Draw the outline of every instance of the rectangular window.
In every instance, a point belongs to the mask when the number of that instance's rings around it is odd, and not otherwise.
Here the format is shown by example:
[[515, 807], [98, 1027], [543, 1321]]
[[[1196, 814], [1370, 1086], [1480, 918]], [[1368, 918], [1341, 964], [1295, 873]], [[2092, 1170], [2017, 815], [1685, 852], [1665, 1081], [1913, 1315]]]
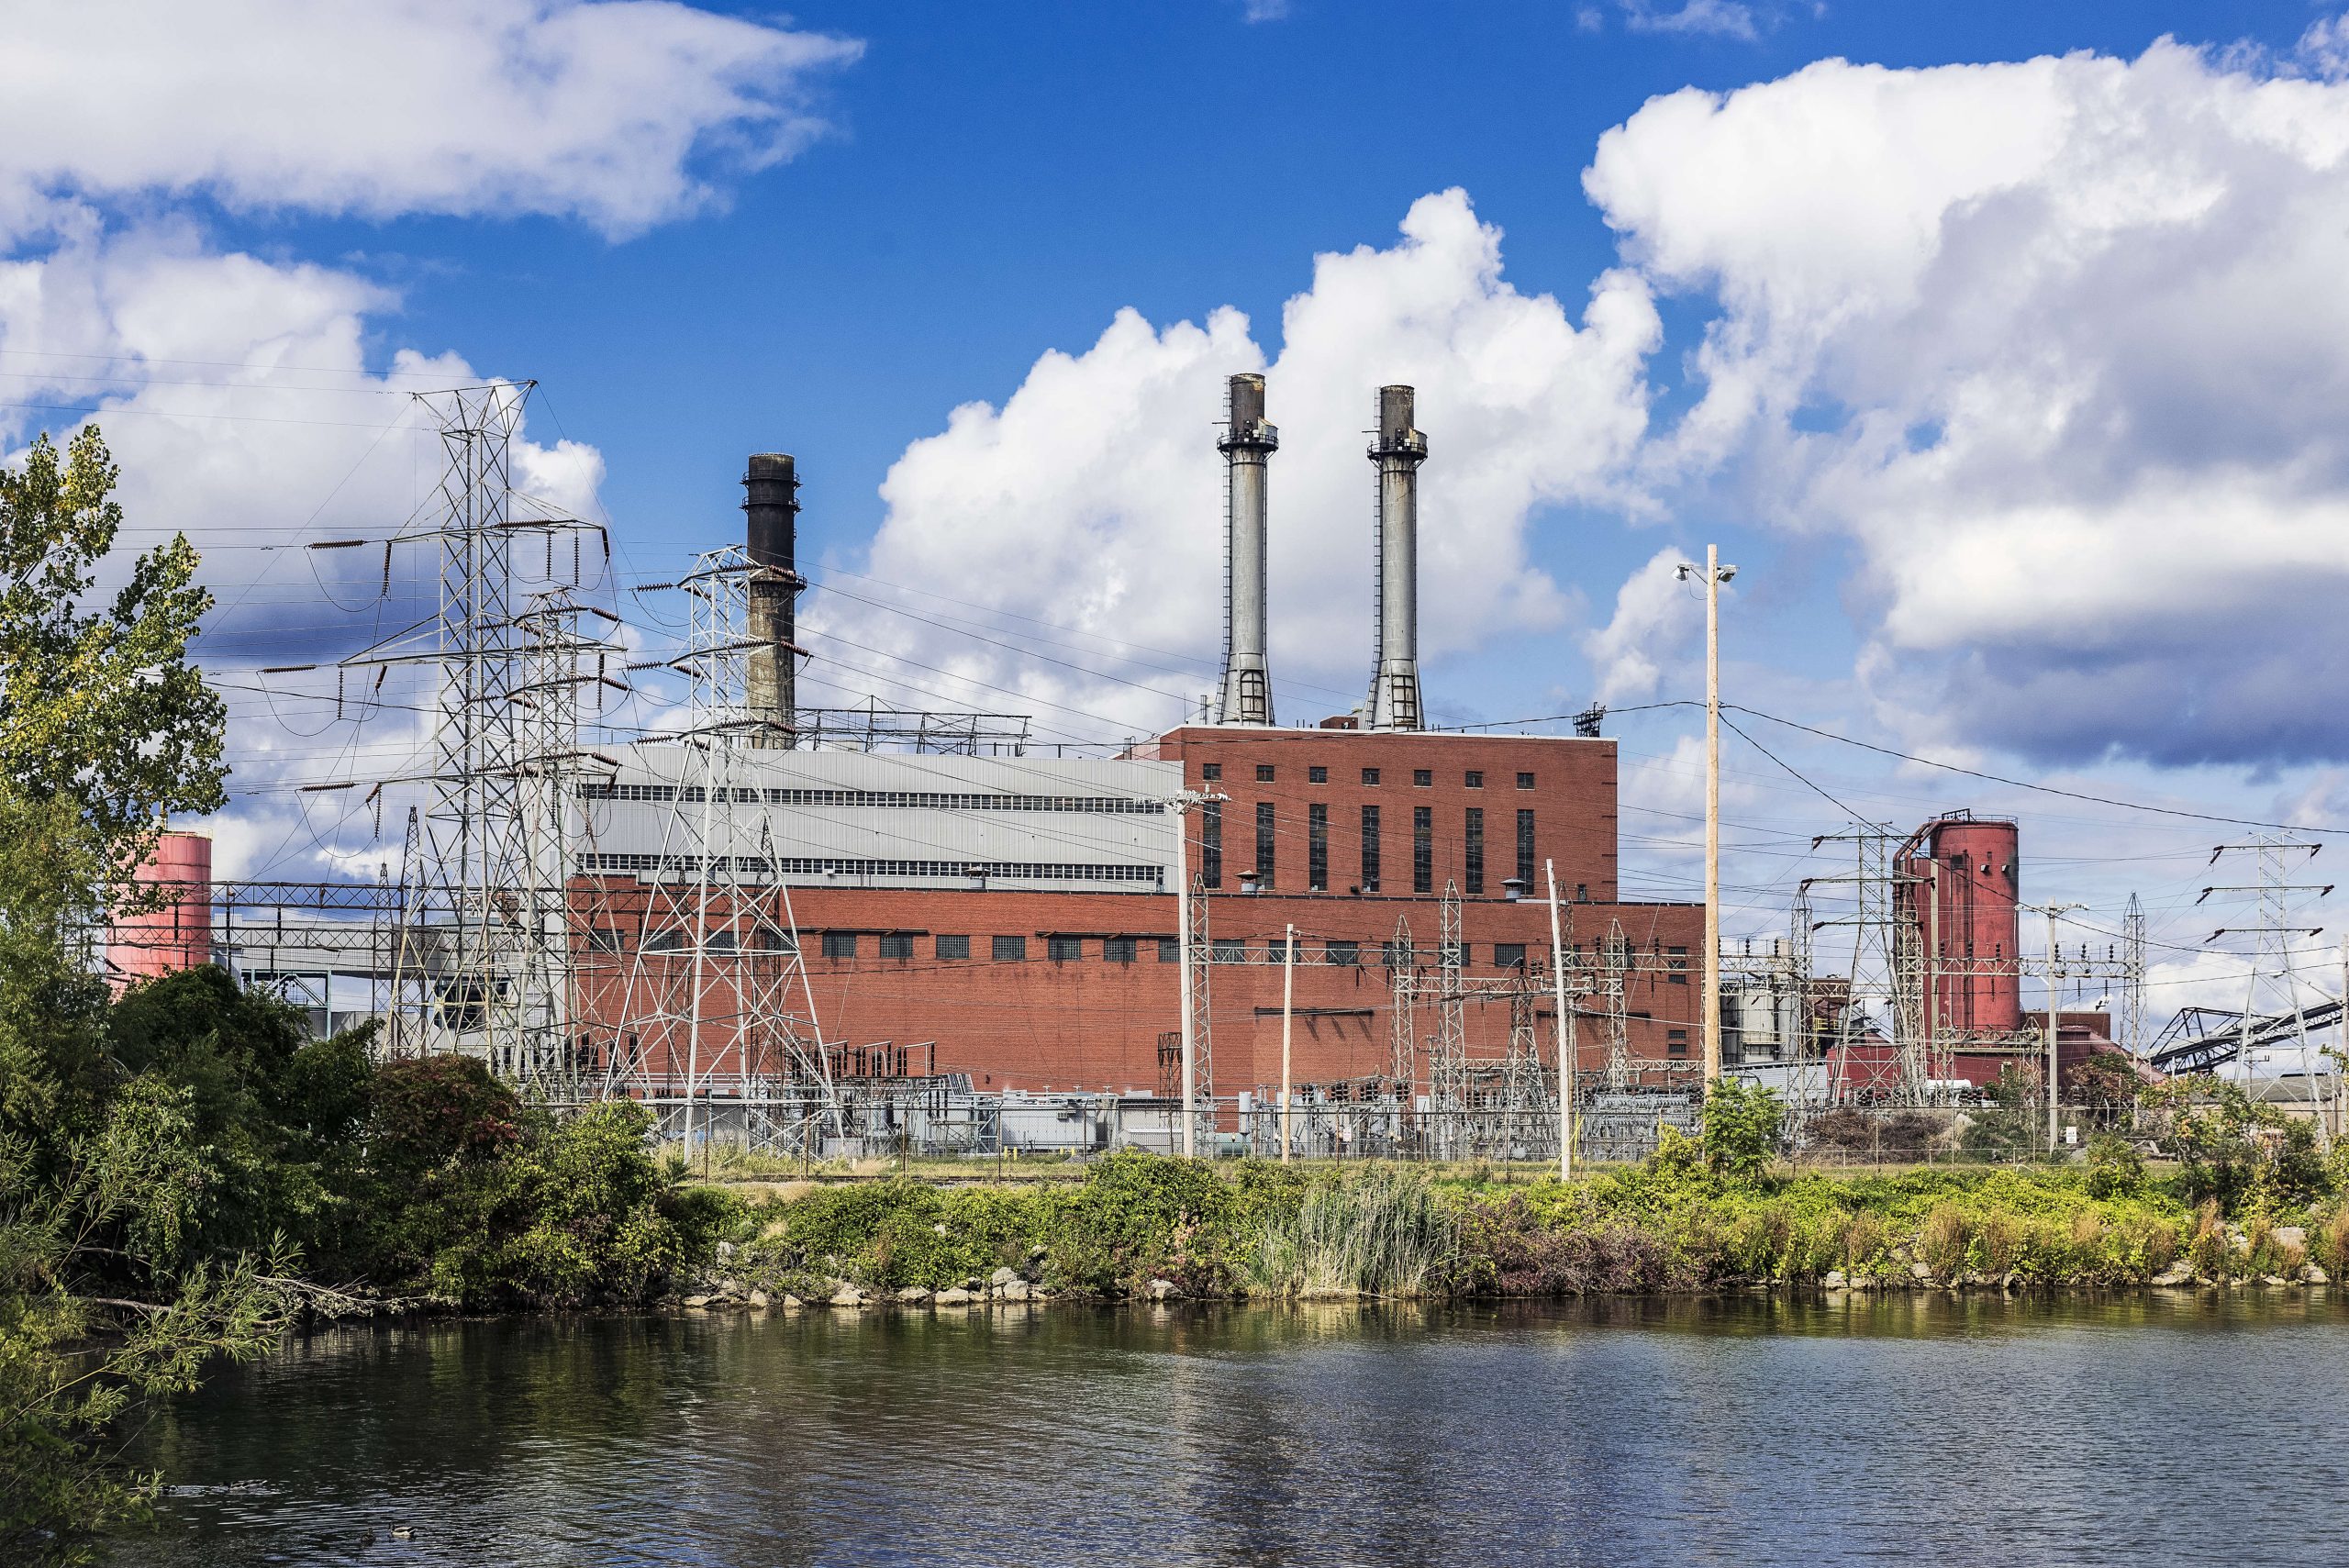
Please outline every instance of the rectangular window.
[[1328, 806], [1323, 804], [1308, 805], [1308, 891], [1327, 891], [1329, 876], [1329, 837]]
[[1432, 770], [1415, 770], [1413, 775], [1413, 784], [1415, 787], [1432, 787]]
[[618, 953], [622, 948], [621, 931], [612, 928], [590, 928], [587, 934], [589, 951]]
[[1275, 765], [1259, 763], [1255, 768], [1255, 777], [1258, 782], [1274, 782], [1275, 775]]
[[1668, 1029], [1666, 1041], [1667, 1055], [1673, 1057], [1686, 1057], [1688, 1053], [1688, 1031], [1685, 1029]]
[[1485, 859], [1484, 812], [1483, 808], [1467, 808], [1465, 812], [1464, 848], [1464, 868], [1465, 892], [1470, 895], [1482, 895], [1485, 891]]
[[1381, 872], [1380, 806], [1364, 806], [1361, 816], [1361, 887], [1364, 893], [1375, 893], [1379, 890]]
[[647, 933], [641, 944], [642, 951], [650, 952], [671, 952], [682, 951], [685, 945], [685, 934], [681, 929], [669, 929]]
[[1516, 875], [1525, 885], [1530, 894], [1534, 888], [1536, 865], [1535, 815], [1531, 808], [1520, 808], [1516, 813]]
[[1464, 780], [1465, 787], [1472, 789], [1480, 789], [1484, 787], [1484, 775], [1481, 771], [1470, 770], [1465, 772]]
[[1516, 774], [1516, 788], [1522, 790], [1532, 790], [1535, 786], [1535, 773], [1529, 772], [1520, 772]]
[[1179, 964], [1181, 961], [1181, 941], [1179, 938], [1165, 937], [1156, 939], [1158, 962], [1171, 964]]
[[879, 956], [884, 959], [911, 959], [913, 955], [913, 937], [907, 933], [883, 933], [878, 940]]
[[991, 944], [992, 959], [996, 962], [1022, 962], [1027, 957], [1027, 944], [1025, 936], [1008, 936], [998, 935], [992, 938]]
[[1521, 970], [1525, 967], [1527, 949], [1524, 943], [1500, 943], [1494, 946], [1494, 961], [1496, 968]]
[[1308, 766], [1308, 782], [1315, 784], [1327, 784], [1329, 772], [1326, 766]]
[[1269, 888], [1274, 884], [1275, 859], [1275, 807], [1272, 802], [1258, 802], [1255, 806], [1255, 825], [1254, 863], [1256, 878], [1260, 886]]
[[1415, 893], [1425, 894], [1432, 891], [1433, 857], [1432, 852], [1432, 807], [1418, 807], [1413, 809], [1413, 888]]
[[1212, 781], [1219, 780], [1222, 775], [1222, 768], [1220, 763], [1210, 762], [1203, 764], [1200, 774], [1204, 780]]
[[1079, 937], [1053, 935], [1047, 937], [1047, 959], [1054, 962], [1078, 962], [1083, 956], [1083, 940]]
[[712, 953], [732, 953], [739, 950], [739, 935], [733, 930], [715, 930], [706, 933], [706, 951]]
[[1275, 938], [1268, 940], [1266, 953], [1267, 962], [1275, 965], [1283, 965], [1290, 961], [1286, 951], [1287, 938]]
[[941, 960], [967, 960], [971, 956], [970, 939], [968, 935], [938, 935], [935, 940], [935, 957]]
[[1380, 783], [1380, 769], [1375, 768], [1364, 768], [1361, 772], [1361, 783], [1367, 786], [1377, 786]]
[[1389, 939], [1381, 944], [1381, 963], [1389, 970], [1409, 969], [1414, 965], [1415, 954], [1409, 946], [1398, 940]]
[[796, 933], [771, 927], [763, 927], [754, 935], [753, 945], [757, 951], [796, 954], [800, 950]]
[[854, 959], [857, 955], [858, 933], [851, 931], [828, 931], [823, 934], [822, 955], [828, 959]]
[[1222, 817], [1220, 802], [1211, 801], [1202, 804], [1200, 823], [1201, 845], [1199, 875], [1203, 884], [1209, 888], [1219, 888], [1222, 884]]
[[1332, 940], [1327, 942], [1325, 948], [1325, 959], [1328, 965], [1350, 968], [1359, 968], [1361, 962], [1359, 943], [1352, 940]]
[[1687, 984], [1688, 950], [1685, 947], [1667, 948], [1667, 979], [1670, 984], [1684, 985]]
[[1590, 901], [1587, 884], [1575, 884], [1575, 902], [1586, 904]]
[[1238, 938], [1219, 937], [1211, 939], [1210, 962], [1220, 964], [1237, 964], [1245, 962], [1246, 956], [1244, 940]]
[[1137, 940], [1130, 937], [1113, 937], [1103, 940], [1103, 959], [1106, 963], [1131, 964], [1137, 960]]

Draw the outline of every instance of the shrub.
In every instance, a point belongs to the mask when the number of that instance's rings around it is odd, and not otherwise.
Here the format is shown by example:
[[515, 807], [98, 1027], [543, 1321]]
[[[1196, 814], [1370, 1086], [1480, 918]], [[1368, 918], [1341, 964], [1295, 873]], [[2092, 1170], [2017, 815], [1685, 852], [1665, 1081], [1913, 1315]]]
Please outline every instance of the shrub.
[[1954, 1204], [1944, 1203], [1935, 1207], [1918, 1233], [1916, 1247], [1918, 1257], [1937, 1277], [1947, 1278], [1965, 1271], [1972, 1233], [1965, 1213]]
[[2313, 1259], [2335, 1283], [2349, 1281], [2349, 1207], [2345, 1207], [2320, 1224], [2311, 1237]]
[[1752, 1180], [1760, 1175], [1781, 1148], [1786, 1118], [1784, 1107], [1774, 1091], [1725, 1077], [1714, 1083], [1704, 1102], [1702, 1142], [1705, 1160], [1711, 1171], [1736, 1180]]
[[1970, 1251], [1981, 1273], [1998, 1275], [2017, 1271], [2026, 1260], [2027, 1232], [2009, 1214], [1995, 1210], [1982, 1216], [1975, 1227]]
[[2223, 1279], [2229, 1276], [2232, 1261], [2232, 1247], [2222, 1219], [2220, 1201], [2214, 1196], [2204, 1200], [2197, 1210], [2194, 1231], [2187, 1251], [2188, 1260], [2199, 1276], [2209, 1279]]
[[374, 1074], [367, 1141], [370, 1164], [393, 1180], [412, 1179], [450, 1162], [483, 1160], [519, 1145], [522, 1140], [519, 1102], [510, 1087], [494, 1076], [483, 1061], [449, 1052], [385, 1062]]
[[1651, 1229], [1615, 1220], [1593, 1218], [1555, 1227], [1542, 1222], [1522, 1194], [1512, 1194], [1499, 1200], [1474, 1199], [1463, 1207], [1458, 1253], [1442, 1284], [1453, 1292], [1527, 1297], [1681, 1289], [1695, 1282], [1687, 1265], [1675, 1262], [1661, 1238]]
[[2090, 1138], [2087, 1146], [2087, 1190], [2091, 1196], [2100, 1199], [2135, 1197], [2144, 1189], [2144, 1167], [2142, 1156], [2128, 1140], [2113, 1133], [2100, 1133]]
[[1835, 1239], [1842, 1267], [1850, 1274], [1870, 1276], [1884, 1273], [1893, 1241], [1889, 1226], [1876, 1213], [1862, 1211], [1845, 1215], [1837, 1226]]

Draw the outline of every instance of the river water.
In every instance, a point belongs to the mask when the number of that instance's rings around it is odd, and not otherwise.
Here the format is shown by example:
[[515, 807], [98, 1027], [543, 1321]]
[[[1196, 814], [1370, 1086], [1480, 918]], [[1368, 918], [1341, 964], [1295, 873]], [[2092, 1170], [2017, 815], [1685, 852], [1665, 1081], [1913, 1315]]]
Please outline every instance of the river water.
[[173, 1482], [158, 1535], [123, 1543], [122, 1564], [1412, 1563], [2349, 1563], [2349, 1307], [2333, 1292], [2032, 1302], [1950, 1298], [1629, 1302], [1479, 1309], [1052, 1307], [992, 1314], [481, 1321], [326, 1332], [216, 1381], [150, 1428], [141, 1454]]

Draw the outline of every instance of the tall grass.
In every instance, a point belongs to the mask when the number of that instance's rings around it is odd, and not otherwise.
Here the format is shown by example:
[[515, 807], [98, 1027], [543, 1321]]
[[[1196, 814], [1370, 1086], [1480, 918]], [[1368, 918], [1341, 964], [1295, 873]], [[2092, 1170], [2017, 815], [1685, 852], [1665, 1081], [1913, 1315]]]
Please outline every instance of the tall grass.
[[1425, 1174], [1404, 1167], [1371, 1167], [1306, 1193], [1292, 1217], [1275, 1217], [1267, 1223], [1249, 1272], [1254, 1287], [1271, 1295], [1307, 1297], [1369, 1295], [1404, 1296], [1425, 1294], [1457, 1250], [1459, 1232], [1455, 1216]]

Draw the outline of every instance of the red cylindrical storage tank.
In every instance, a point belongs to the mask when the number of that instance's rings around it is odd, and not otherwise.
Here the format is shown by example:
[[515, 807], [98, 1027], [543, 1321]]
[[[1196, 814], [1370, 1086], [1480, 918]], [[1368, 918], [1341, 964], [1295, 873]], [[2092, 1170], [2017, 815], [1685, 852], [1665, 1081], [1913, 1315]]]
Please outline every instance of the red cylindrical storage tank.
[[1951, 820], [1937, 824], [1928, 841], [1933, 881], [1930, 898], [1918, 901], [1929, 922], [1923, 937], [1940, 954], [1939, 1032], [2006, 1032], [2021, 1029], [2022, 1015], [2019, 913], [2019, 829], [2013, 821]]
[[167, 900], [155, 908], [118, 911], [110, 921], [108, 934], [109, 967], [128, 984], [206, 964], [212, 961], [211, 904], [212, 841], [206, 834], [166, 832], [133, 875], [139, 884], [170, 884], [173, 889]]

